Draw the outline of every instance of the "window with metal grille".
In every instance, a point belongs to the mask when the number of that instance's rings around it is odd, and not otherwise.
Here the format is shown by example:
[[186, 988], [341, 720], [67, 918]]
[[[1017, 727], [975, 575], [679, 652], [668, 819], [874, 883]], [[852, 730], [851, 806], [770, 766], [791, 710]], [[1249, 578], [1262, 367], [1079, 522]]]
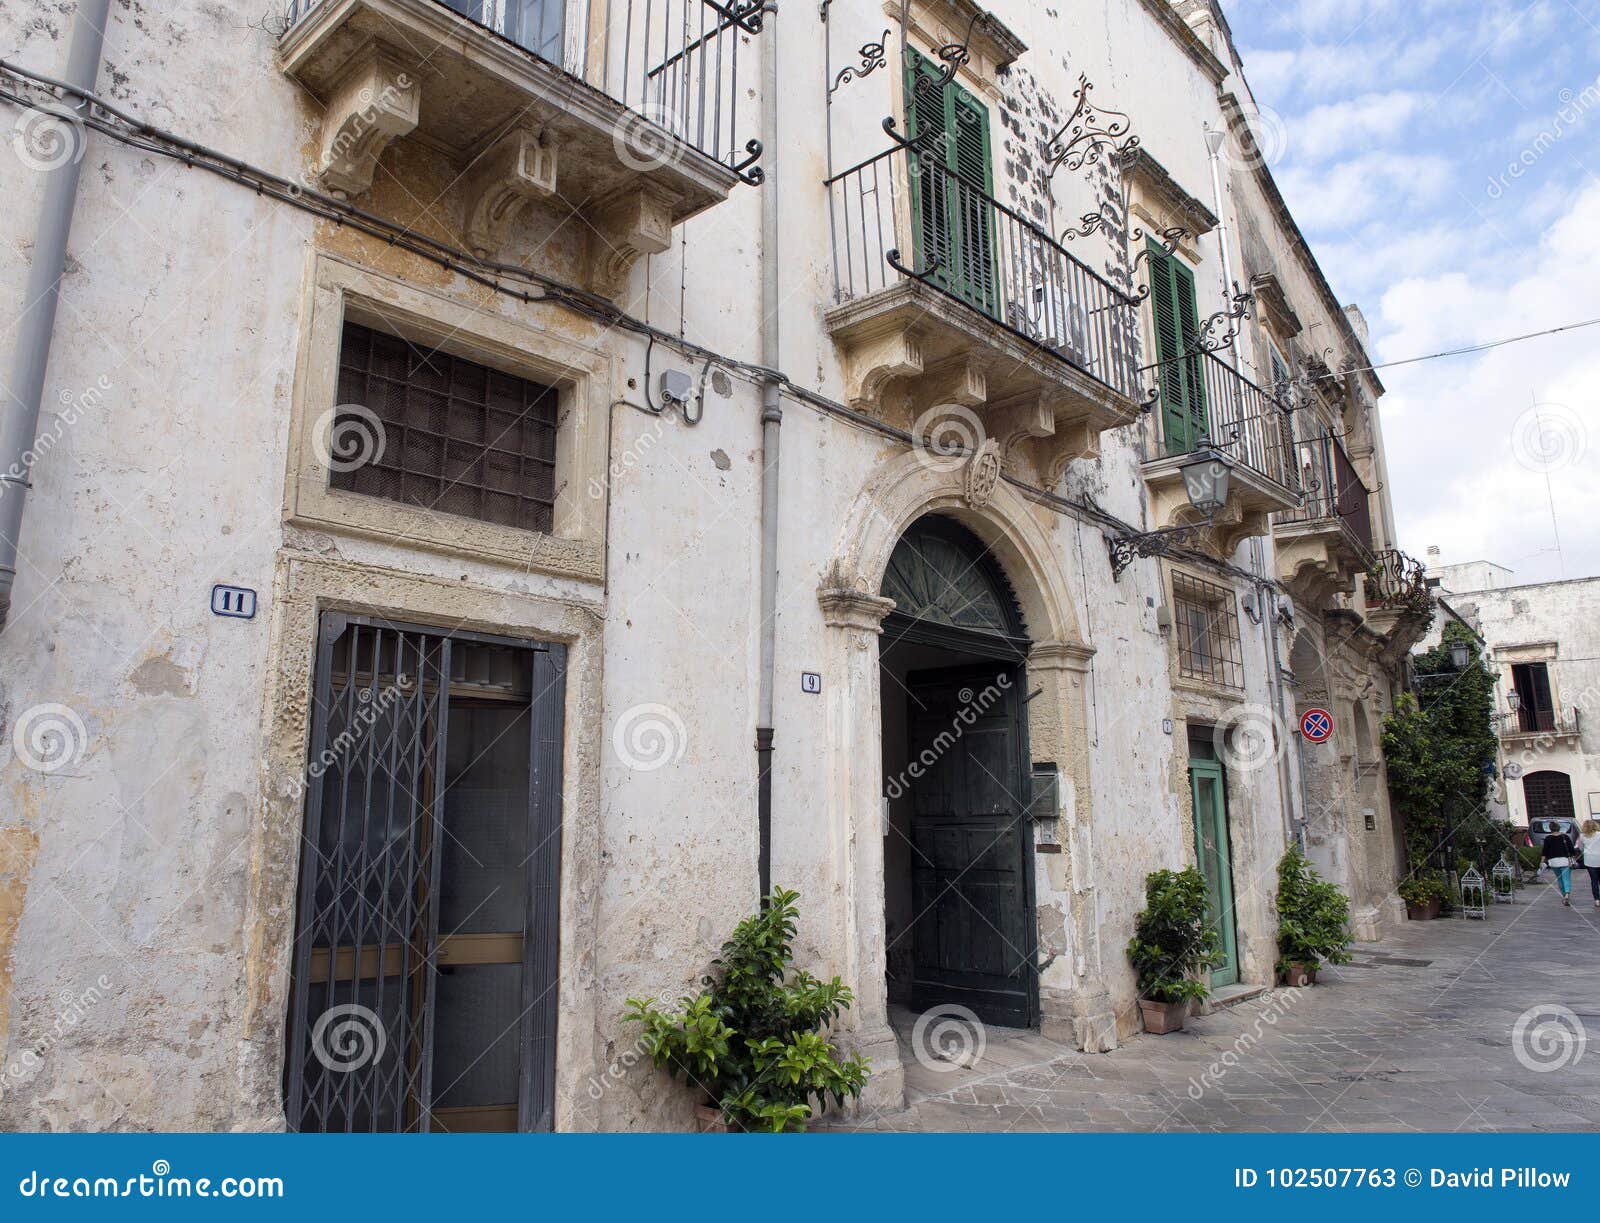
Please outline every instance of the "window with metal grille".
[[437, 350], [428, 351], [400, 338], [346, 320], [341, 345], [336, 413], [331, 436], [337, 440], [355, 429], [379, 435], [346, 462], [334, 448], [330, 487], [506, 526], [549, 533], [554, 517], [558, 390]]
[[1173, 572], [1173, 597], [1180, 676], [1235, 688], [1243, 688], [1240, 639], [1234, 591], [1180, 572]]

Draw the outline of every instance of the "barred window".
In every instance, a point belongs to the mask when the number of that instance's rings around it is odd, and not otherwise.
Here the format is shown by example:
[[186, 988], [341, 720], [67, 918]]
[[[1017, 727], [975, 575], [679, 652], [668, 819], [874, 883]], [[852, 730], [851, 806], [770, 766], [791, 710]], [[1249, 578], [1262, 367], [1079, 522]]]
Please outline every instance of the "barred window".
[[558, 390], [440, 351], [427, 351], [402, 339], [346, 320], [341, 345], [336, 414], [329, 437], [331, 487], [506, 526], [541, 532], [551, 531], [554, 508]]
[[1243, 688], [1240, 639], [1234, 591], [1180, 572], [1173, 572], [1173, 590], [1180, 676], [1235, 688]]

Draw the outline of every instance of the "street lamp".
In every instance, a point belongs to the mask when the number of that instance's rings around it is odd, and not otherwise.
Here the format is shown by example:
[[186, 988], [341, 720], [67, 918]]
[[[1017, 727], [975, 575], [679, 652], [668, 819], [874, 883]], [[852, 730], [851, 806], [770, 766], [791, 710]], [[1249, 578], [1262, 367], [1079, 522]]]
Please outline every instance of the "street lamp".
[[1459, 672], [1465, 669], [1468, 664], [1470, 652], [1468, 647], [1465, 643], [1457, 641], [1450, 645], [1450, 656], [1453, 667]]
[[1114, 580], [1118, 579], [1134, 557], [1164, 554], [1169, 544], [1179, 542], [1209, 526], [1214, 515], [1226, 505], [1231, 481], [1231, 466], [1226, 456], [1202, 436], [1199, 446], [1178, 467], [1191, 508], [1202, 516], [1202, 521], [1188, 523], [1155, 531], [1106, 537]]

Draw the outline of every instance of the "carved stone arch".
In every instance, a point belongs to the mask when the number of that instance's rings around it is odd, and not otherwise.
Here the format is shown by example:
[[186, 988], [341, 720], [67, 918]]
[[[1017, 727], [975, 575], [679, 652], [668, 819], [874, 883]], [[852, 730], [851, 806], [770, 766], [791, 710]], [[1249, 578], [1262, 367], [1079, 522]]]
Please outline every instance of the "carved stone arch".
[[1002, 481], [980, 506], [969, 501], [964, 462], [946, 463], [911, 452], [886, 460], [864, 484], [843, 521], [817, 595], [828, 631], [824, 661], [830, 675], [826, 804], [832, 892], [841, 901], [830, 910], [831, 936], [858, 1002], [849, 1014], [852, 1042], [874, 1060], [867, 1106], [900, 1106], [905, 1088], [896, 1041], [887, 1019], [882, 812], [882, 731], [878, 636], [894, 602], [880, 593], [890, 559], [907, 528], [929, 514], [954, 519], [982, 543], [1006, 579], [1028, 637], [1027, 681], [1034, 694], [1028, 706], [1030, 756], [1057, 764], [1061, 809], [1057, 827], [1059, 887], [1054, 894], [1068, 948], [1053, 951], [1039, 978], [1044, 1033], [1096, 1052], [1116, 1047], [1116, 1020], [1104, 982], [1096, 925], [1095, 871], [1087, 852], [1091, 807], [1086, 691], [1092, 650], [1085, 642], [1061, 557], [1029, 502]]
[[1034, 508], [1010, 486], [1001, 482], [986, 505], [976, 509], [966, 500], [962, 464], [951, 466], [910, 451], [883, 464], [862, 489], [841, 528], [834, 554], [822, 584], [824, 590], [849, 589], [876, 596], [893, 550], [909, 525], [927, 514], [940, 514], [960, 522], [984, 543], [1005, 573], [1019, 604], [1029, 636], [1037, 643], [1055, 643], [1087, 650], [1064, 571], [1046, 533], [1036, 520]]

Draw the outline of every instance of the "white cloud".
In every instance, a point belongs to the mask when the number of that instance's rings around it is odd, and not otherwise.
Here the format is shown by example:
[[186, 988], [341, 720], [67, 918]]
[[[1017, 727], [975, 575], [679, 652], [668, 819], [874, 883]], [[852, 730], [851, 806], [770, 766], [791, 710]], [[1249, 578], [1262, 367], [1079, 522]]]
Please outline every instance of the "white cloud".
[[[1446, 561], [1485, 558], [1509, 565], [1526, 581], [1600, 573], [1600, 479], [1600, 328], [1535, 339], [1470, 356], [1437, 360], [1380, 371], [1390, 391], [1381, 406], [1402, 547], [1418, 555], [1429, 544], [1439, 544]], [[1527, 251], [1508, 250], [1474, 271], [1403, 280], [1382, 297], [1375, 324], [1385, 357], [1396, 359], [1444, 347], [1496, 339], [1600, 315], [1592, 287], [1600, 278], [1600, 250], [1584, 239], [1600, 221], [1600, 185], [1579, 194], [1564, 215]], [[1566, 567], [1557, 565], [1550, 508], [1553, 501]]]
[[1402, 209], [1420, 209], [1440, 199], [1448, 189], [1452, 166], [1448, 159], [1440, 155], [1390, 152], [1371, 152], [1330, 165], [1318, 166], [1292, 165], [1276, 175], [1282, 190], [1302, 228], [1352, 234], [1362, 223], [1377, 215], [1394, 216]]

